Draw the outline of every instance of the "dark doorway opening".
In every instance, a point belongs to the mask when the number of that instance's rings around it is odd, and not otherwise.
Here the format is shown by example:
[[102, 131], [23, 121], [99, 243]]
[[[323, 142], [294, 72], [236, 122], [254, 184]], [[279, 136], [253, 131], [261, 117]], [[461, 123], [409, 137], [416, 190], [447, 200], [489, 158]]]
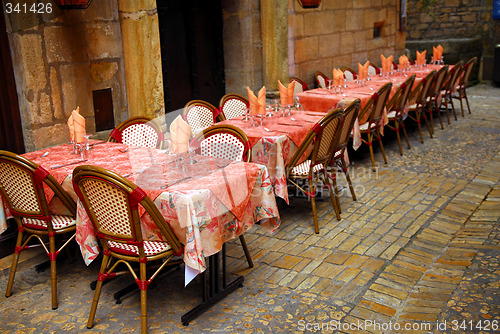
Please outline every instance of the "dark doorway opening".
[[217, 106], [220, 98], [225, 94], [225, 85], [222, 28], [222, 9], [220, 0], [187, 0], [183, 1], [163, 0], [157, 0], [159, 23], [163, 80], [166, 112], [173, 111], [184, 107], [187, 102], [194, 99], [204, 100]]

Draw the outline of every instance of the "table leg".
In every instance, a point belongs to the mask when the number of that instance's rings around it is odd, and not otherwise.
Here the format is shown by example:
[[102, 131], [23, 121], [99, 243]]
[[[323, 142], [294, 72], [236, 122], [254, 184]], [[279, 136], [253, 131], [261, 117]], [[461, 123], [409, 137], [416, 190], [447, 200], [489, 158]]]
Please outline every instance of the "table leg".
[[[236, 277], [232, 282], [227, 283], [226, 266], [226, 249], [224, 244], [221, 252], [214, 254], [208, 258], [208, 268], [202, 274], [202, 301], [199, 305], [192, 309], [181, 317], [181, 321], [184, 326], [188, 326], [190, 321], [232, 292], [243, 285], [244, 277], [240, 276]], [[222, 266], [219, 261], [220, 253], [222, 253]]]

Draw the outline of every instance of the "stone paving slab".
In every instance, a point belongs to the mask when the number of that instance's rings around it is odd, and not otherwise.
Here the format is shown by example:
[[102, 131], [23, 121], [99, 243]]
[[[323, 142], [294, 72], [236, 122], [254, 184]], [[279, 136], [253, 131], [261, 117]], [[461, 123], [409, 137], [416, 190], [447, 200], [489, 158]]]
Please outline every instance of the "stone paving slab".
[[[353, 201], [340, 174], [342, 219], [337, 221], [328, 197], [318, 200], [320, 234], [314, 234], [310, 204], [304, 197], [292, 197], [290, 206], [279, 204], [283, 224], [273, 236], [256, 226], [245, 235], [255, 266], [249, 269], [238, 241], [228, 243], [229, 271], [245, 276], [244, 285], [184, 327], [179, 317], [199, 302], [200, 284], [198, 278], [185, 289], [183, 285], [183, 268], [161, 278], [148, 295], [149, 333], [266, 333], [270, 332], [297, 333], [309, 332], [328, 333], [450, 333], [453, 321], [500, 321], [499, 299], [500, 211], [500, 89], [483, 85], [468, 88], [473, 113], [460, 117], [442, 130], [437, 126], [433, 140], [424, 132], [425, 142], [421, 145], [416, 127], [408, 125], [412, 148], [400, 156], [395, 136], [388, 130], [384, 139], [389, 163], [384, 166], [379, 150], [375, 148], [377, 171], [372, 173], [367, 147], [351, 153], [350, 173], [359, 200]], [[72, 263], [61, 263], [59, 269], [59, 309], [53, 312], [50, 307], [50, 272], [36, 273], [33, 268], [17, 273], [12, 297], [0, 300], [0, 331], [7, 333], [58, 333], [139, 332], [140, 294], [133, 293], [125, 297], [122, 304], [114, 304], [113, 293], [130, 283], [130, 279], [121, 277], [104, 286], [93, 330], [85, 327], [93, 293], [87, 285], [96, 278], [99, 264], [87, 267], [79, 261]], [[386, 327], [390, 324], [413, 327], [411, 331]], [[6, 287], [6, 275], [0, 277], [0, 286]]]

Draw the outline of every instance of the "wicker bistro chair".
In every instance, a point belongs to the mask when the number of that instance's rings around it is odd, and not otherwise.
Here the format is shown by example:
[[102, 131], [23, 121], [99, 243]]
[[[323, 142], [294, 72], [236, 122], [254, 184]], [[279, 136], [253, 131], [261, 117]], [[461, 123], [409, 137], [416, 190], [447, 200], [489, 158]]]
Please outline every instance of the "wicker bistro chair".
[[225, 120], [224, 114], [219, 112], [217, 108], [211, 104], [205, 101], [199, 100], [192, 100], [186, 104], [183, 110], [183, 116], [186, 121], [191, 127], [194, 134], [196, 134], [200, 131], [220, 121]]
[[341, 69], [344, 74], [344, 78], [345, 77], [347, 81], [353, 81], [357, 79], [357, 74], [352, 68], [345, 66]]
[[[73, 173], [74, 188], [90, 219], [103, 248], [103, 258], [99, 273], [87, 327], [92, 328], [103, 282], [110, 278], [129, 273], [133, 276], [140, 289], [141, 301], [141, 333], [147, 333], [147, 288], [152, 281], [174, 256], [181, 255], [183, 251], [182, 246], [171, 228], [165, 221], [152, 201], [141, 188], [117, 174], [100, 167], [85, 165], [76, 167]], [[152, 219], [161, 232], [164, 241], [143, 241], [138, 210], [138, 205], [142, 206]], [[147, 278], [147, 270], [153, 262], [158, 260], [160, 264], [151, 276]], [[128, 270], [116, 271], [118, 264], [124, 264]], [[139, 274], [133, 269], [132, 264], [139, 265]]]
[[320, 71], [316, 71], [314, 75], [315, 78], [316, 88], [327, 88], [328, 81], [330, 80], [329, 77], [328, 77]]
[[438, 116], [442, 130], [444, 127], [440, 111], [441, 103], [441, 93], [444, 88], [445, 80], [448, 70], [448, 65], [445, 65], [438, 71], [433, 83], [429, 97], [428, 102], [428, 108], [425, 109], [429, 113], [430, 121], [431, 137], [434, 132], [434, 128], [433, 115], [435, 111]]
[[462, 74], [459, 81], [457, 89], [457, 94], [453, 94], [453, 98], [460, 99], [460, 103], [462, 112], [462, 116], [464, 117], [464, 110], [463, 106], [462, 99], [465, 99], [468, 109], [470, 115], [471, 111], [466, 91], [467, 86], [472, 70], [474, 66], [478, 60], [477, 57], [473, 57], [463, 65], [463, 69]]
[[230, 119], [241, 116], [245, 115], [247, 109], [249, 105], [248, 100], [244, 97], [240, 95], [236, 94], [225, 94], [221, 99], [219, 103], [219, 110], [223, 115], [225, 119]]
[[[75, 236], [76, 220], [75, 222], [76, 207], [74, 202], [68, 194], [48, 171], [27, 159], [13, 153], [5, 151], [0, 151], [0, 192], [8, 206], [18, 226], [18, 234], [5, 297], [10, 297], [20, 253], [29, 248], [42, 246], [49, 257], [51, 266], [51, 285], [52, 309], [58, 309], [57, 292], [56, 259], [59, 253]], [[43, 187], [44, 184], [54, 192], [56, 198], [61, 201], [67, 212], [63, 215], [56, 215], [49, 212], [48, 204]], [[72, 235], [56, 250], [56, 237], [67, 234]], [[38, 239], [39, 244], [29, 243], [34, 239]], [[48, 238], [48, 242], [44, 240]]]
[[417, 85], [410, 94], [409, 101], [410, 104], [408, 112], [408, 117], [416, 122], [418, 127], [421, 140], [422, 144], [424, 141], [423, 136], [421, 128], [421, 119], [424, 118], [429, 134], [432, 139], [432, 133], [428, 121], [425, 110], [427, 107], [430, 89], [437, 71], [433, 70], [424, 78]]
[[369, 62], [368, 73], [370, 76], [379, 75], [381, 71], [379, 67], [378, 67], [374, 64], [371, 62]]
[[[408, 101], [415, 79], [416, 75], [414, 74], [399, 86], [396, 92], [391, 99], [387, 102], [388, 118], [389, 122], [388, 127], [396, 131], [397, 138], [399, 147], [400, 155], [403, 155], [403, 153], [400, 135], [400, 129], [402, 129], [407, 143], [408, 149], [412, 148], [411, 147], [406, 130], [404, 124], [404, 112], [408, 105]], [[391, 120], [395, 124], [391, 126]]]
[[294, 94], [299, 93], [305, 91], [309, 89], [307, 83], [306, 83], [302, 80], [296, 77], [292, 76], [290, 77], [289, 78], [289, 83], [295, 82], [294, 90]]
[[343, 121], [342, 126], [340, 129], [340, 135], [333, 150], [332, 158], [330, 164], [333, 173], [332, 182], [334, 187], [338, 209], [341, 214], [341, 208], [338, 189], [336, 181], [336, 173], [335, 168], [337, 167], [341, 169], [345, 175], [353, 200], [356, 201], [356, 195], [349, 175], [345, 158], [345, 154], [352, 130], [360, 109], [361, 101], [360, 99], [356, 99], [345, 108], [343, 112]]
[[155, 121], [148, 117], [138, 116], [140, 117], [133, 117], [126, 120], [119, 124], [110, 134], [107, 141], [112, 142], [123, 143], [132, 146], [155, 148], [160, 148], [163, 146], [164, 136], [160, 126]]
[[369, 147], [373, 171], [375, 171], [375, 162], [372, 144], [374, 136], [378, 140], [385, 163], [387, 164], [387, 160], [381, 138], [379, 126], [383, 116], [383, 112], [390, 92], [392, 87], [392, 83], [388, 82], [373, 94], [363, 108], [359, 113], [360, 122], [365, 119], [368, 121], [360, 125], [360, 133], [368, 135], [366, 140], [361, 138], [362, 142], [366, 143]]
[[441, 92], [442, 103], [440, 104], [445, 106], [448, 124], [450, 124], [450, 116], [448, 108], [448, 103], [451, 104], [451, 108], [453, 112], [455, 120], [457, 120], [457, 117], [452, 98], [458, 86], [463, 67], [463, 62], [461, 61], [456, 64], [449, 70], [445, 79], [443, 90]]
[[[251, 150], [250, 143], [247, 136], [242, 130], [235, 126], [227, 124], [217, 124], [203, 130], [203, 131], [196, 136], [192, 143], [198, 150], [201, 155], [209, 156], [237, 161], [249, 162], [251, 159]], [[243, 248], [245, 256], [251, 269], [253, 266], [253, 262], [243, 234], [238, 237], [239, 238]]]
[[[330, 163], [333, 153], [340, 135], [340, 130], [343, 120], [343, 108], [338, 108], [331, 111], [314, 125], [295, 154], [286, 167], [286, 173], [288, 181], [306, 194], [311, 200], [313, 214], [315, 233], [319, 233], [319, 228], [315, 202], [316, 188], [318, 181], [322, 180], [324, 184], [328, 186], [332, 203], [338, 220], [341, 219], [339, 210], [336, 199], [335, 200], [330, 179], [332, 178], [328, 171], [328, 167]], [[306, 161], [299, 163], [301, 158], [312, 143], [313, 149]], [[296, 181], [308, 179], [309, 192], [302, 188]]]

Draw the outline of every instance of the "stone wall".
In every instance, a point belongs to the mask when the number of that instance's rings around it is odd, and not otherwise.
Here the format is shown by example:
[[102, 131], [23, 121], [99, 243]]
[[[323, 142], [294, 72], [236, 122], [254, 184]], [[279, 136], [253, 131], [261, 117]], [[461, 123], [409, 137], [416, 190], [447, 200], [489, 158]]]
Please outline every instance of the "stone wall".
[[[418, 49], [427, 49], [432, 55], [432, 46], [441, 43], [444, 48], [444, 58], [446, 63], [455, 63], [460, 60], [465, 61], [476, 55], [482, 62], [483, 72], [481, 73], [482, 79], [491, 80], [493, 58], [495, 45], [500, 44], [500, 21], [492, 20], [492, 0], [441, 0], [430, 7], [430, 14], [420, 9], [420, 0], [408, 0], [407, 46], [413, 53]], [[474, 77], [477, 78], [480, 65], [476, 67]]]
[[66, 121], [72, 110], [79, 106], [81, 114], [86, 117], [87, 132], [95, 133], [94, 111], [91, 91], [112, 88], [115, 122], [127, 118], [122, 43], [116, 0], [95, 0], [87, 10], [61, 10], [54, 4], [52, 13], [36, 14], [29, 12], [25, 14], [5, 14], [12, 56], [24, 134], [26, 150], [30, 151], [69, 141]]
[[[380, 66], [380, 54], [399, 56], [404, 51], [404, 34], [398, 31], [399, 17], [398, 0], [355, 0], [351, 1], [337, 0], [323, 0], [318, 9], [303, 9], [297, 0], [289, 0], [289, 66], [290, 74], [298, 77], [314, 87], [314, 72], [318, 70], [330, 77], [333, 67], [352, 66], [357, 72], [357, 63], [369, 60]], [[374, 26], [378, 22], [383, 22], [380, 38], [373, 38]]]

